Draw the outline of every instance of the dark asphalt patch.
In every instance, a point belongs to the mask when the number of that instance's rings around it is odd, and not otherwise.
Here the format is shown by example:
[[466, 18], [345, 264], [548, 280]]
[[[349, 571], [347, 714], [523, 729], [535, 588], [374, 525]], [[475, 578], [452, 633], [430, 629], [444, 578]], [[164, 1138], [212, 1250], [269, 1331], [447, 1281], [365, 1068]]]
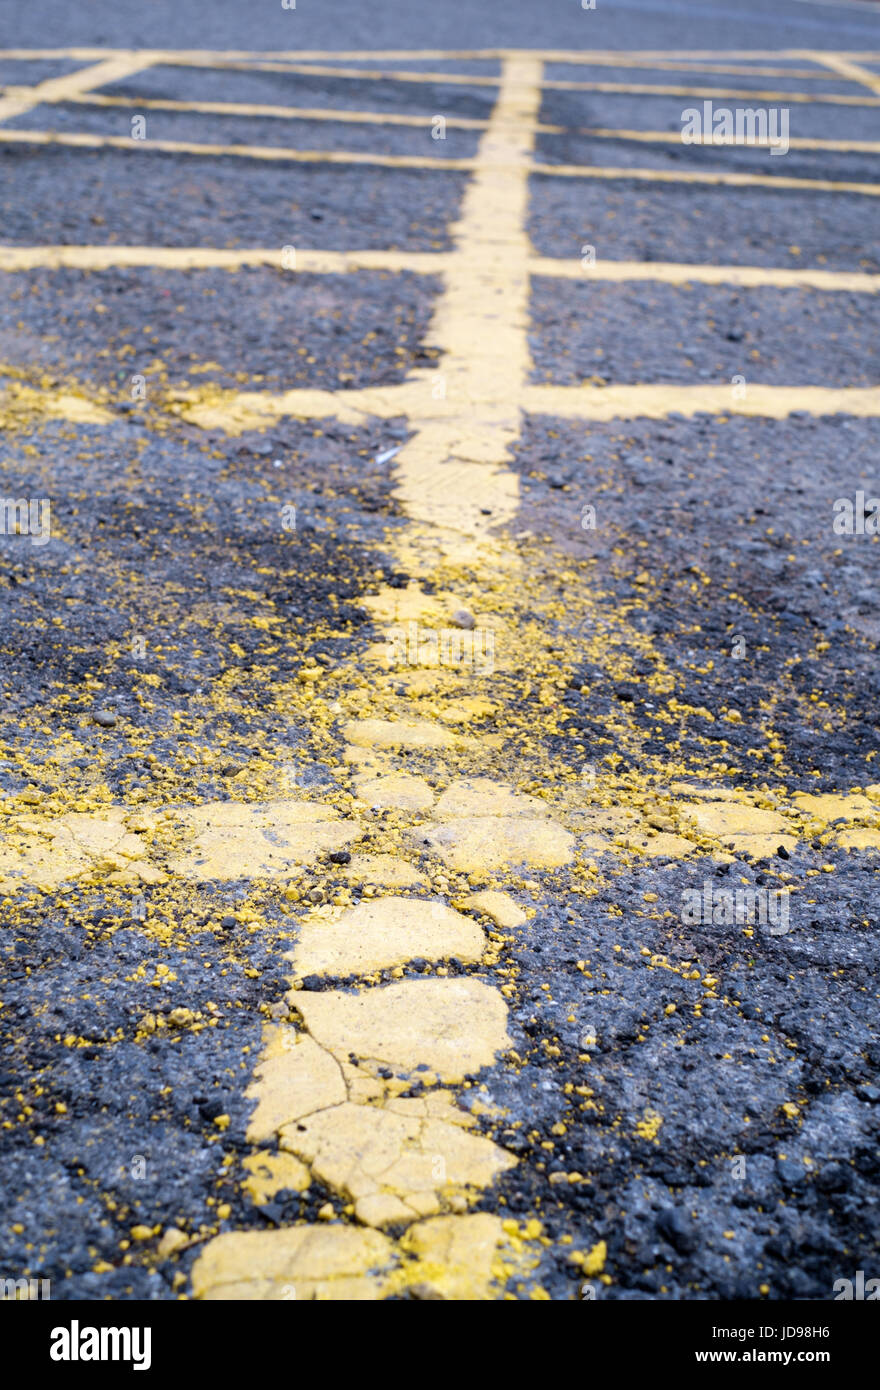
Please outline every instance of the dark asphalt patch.
[[[609, 383], [724, 381], [740, 374], [746, 382], [790, 386], [855, 387], [875, 384], [871, 350], [880, 329], [880, 301], [876, 296], [794, 289], [745, 289], [695, 284], [683, 287], [647, 281], [630, 284], [589, 284], [590, 268], [584, 269], [584, 284], [566, 281], [563, 295], [557, 279], [536, 277], [531, 286], [533, 381], [570, 385], [599, 377]], [[833, 352], [816, 352], [819, 340], [833, 342]]]
[[593, 244], [597, 256], [611, 260], [666, 261], [719, 264], [869, 271], [880, 271], [880, 257], [865, 244], [864, 227], [870, 201], [858, 195], [687, 185], [654, 185], [644, 182], [584, 180], [538, 175], [531, 179], [530, 237], [538, 255], [580, 258], [582, 244]]
[[[583, 738], [595, 748], [597, 761], [614, 751], [638, 777], [684, 759], [692, 766], [731, 768], [740, 784], [757, 786], [780, 775], [788, 786], [807, 791], [846, 789], [876, 780], [877, 715], [880, 596], [874, 571], [878, 540], [868, 535], [836, 535], [834, 500], [876, 494], [877, 422], [846, 419], [773, 421], [732, 418], [723, 423], [707, 417], [693, 421], [670, 420], [581, 425], [532, 419], [521, 446], [522, 503], [518, 524], [588, 560], [587, 582], [601, 594], [601, 613], [622, 615], [632, 637], [629, 672], [621, 671], [617, 642], [610, 639], [600, 665], [591, 656], [580, 669], [583, 691], [568, 694]], [[661, 669], [673, 680], [676, 700], [708, 711], [712, 718], [690, 717], [666, 708], [666, 697], [649, 688]], [[610, 719], [631, 718], [644, 732], [637, 752], [628, 751], [608, 737]], [[588, 628], [558, 634], [568, 653], [591, 650], [596, 632]], [[736, 634], [745, 640], [744, 656], [733, 657]], [[783, 763], [772, 762], [772, 739], [778, 739]], [[723, 717], [731, 708], [740, 715], [734, 723]], [[585, 512], [595, 507], [595, 529]]]
[[[626, 870], [606, 861], [594, 894], [561, 910], [562, 885], [548, 893], [533, 922], [516, 932], [509, 958], [518, 971], [511, 1030], [521, 1065], [485, 1078], [492, 1099], [519, 1117], [524, 1092], [529, 1098], [529, 1115], [513, 1125], [482, 1123], [523, 1161], [497, 1185], [516, 1218], [538, 1217], [554, 1243], [542, 1270], [552, 1297], [757, 1298], [764, 1283], [773, 1298], [829, 1298], [842, 1269], [878, 1259], [877, 1228], [864, 1212], [874, 1204], [880, 1113], [861, 1093], [880, 1062], [877, 1024], [876, 867], [842, 855], [831, 889], [825, 883], [810, 904], [794, 899], [795, 929], [783, 938], [715, 926], [686, 927], [681, 923], [682, 893], [695, 887], [775, 883], [759, 865], [651, 862]], [[582, 1296], [583, 1275], [567, 1260], [571, 1251], [585, 1251], [606, 1240], [611, 1288], [596, 1279]], [[663, 1120], [653, 1137], [637, 1128], [652, 1113]], [[781, 1110], [794, 1097], [803, 1107], [801, 1124]], [[482, 1205], [498, 1210], [495, 1194]]]
[[170, 380], [176, 387], [216, 385], [245, 390], [285, 390], [297, 387], [348, 388], [401, 382], [413, 366], [428, 367], [434, 359], [423, 346], [439, 281], [407, 273], [354, 272], [341, 276], [313, 275], [260, 267], [244, 267], [236, 271], [123, 268], [92, 273], [66, 269], [44, 270], [0, 277], [0, 363], [27, 371], [69, 373], [88, 386], [109, 389], [116, 401], [132, 403], [132, 375], [143, 374], [148, 397]]
[[[467, 174], [422, 171], [292, 165], [230, 157], [178, 156], [145, 151], [134, 158], [128, 152], [0, 145], [3, 174], [0, 206], [7, 245], [78, 244], [144, 244], [174, 246], [314, 246], [338, 250], [368, 248], [426, 251], [449, 248], [448, 227], [456, 216]], [[56, 196], [60, 186], [65, 188], [64, 200]]]
[[[50, 795], [64, 786], [71, 794], [105, 781], [113, 797], [175, 795], [198, 801], [222, 795], [256, 758], [281, 769], [304, 738], [301, 716], [274, 710], [274, 687], [292, 679], [310, 654], [338, 664], [366, 619], [356, 598], [377, 568], [372, 553], [383, 527], [395, 524], [388, 465], [374, 463], [375, 456], [403, 437], [393, 422], [377, 422], [371, 432], [279, 421], [269, 434], [219, 440], [184, 427], [157, 439], [134, 419], [101, 429], [51, 425], [30, 435], [40, 446], [8, 443], [2, 466], [3, 495], [50, 497], [53, 535], [47, 545], [33, 545], [27, 536], [4, 536], [4, 597], [2, 731], [6, 753], [2, 784], [11, 793], [32, 782]], [[198, 749], [224, 749], [222, 756], [191, 765], [185, 740]], [[91, 718], [96, 707], [113, 709], [117, 725], [101, 729]]]
[[2, 58], [0, 62], [0, 86], [28, 86], [37, 84], [84, 68], [88, 64], [74, 59], [21, 60]]

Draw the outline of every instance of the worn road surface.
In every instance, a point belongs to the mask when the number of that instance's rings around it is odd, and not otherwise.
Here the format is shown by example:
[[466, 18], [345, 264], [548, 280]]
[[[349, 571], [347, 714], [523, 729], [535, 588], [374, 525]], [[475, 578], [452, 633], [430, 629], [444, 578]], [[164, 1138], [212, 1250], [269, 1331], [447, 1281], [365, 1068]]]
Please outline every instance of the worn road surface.
[[[662, 3], [363, 5], [110, 4], [21, 6], [0, 4], [0, 1280], [49, 1279], [53, 1299], [832, 1299], [835, 1281], [880, 1274], [880, 1030], [878, 1026], [880, 399], [880, 14], [874, 5]], [[708, 119], [704, 102], [734, 121], [727, 143], [683, 143], [683, 122]], [[776, 122], [776, 143], [737, 142], [735, 120], [746, 107]]]

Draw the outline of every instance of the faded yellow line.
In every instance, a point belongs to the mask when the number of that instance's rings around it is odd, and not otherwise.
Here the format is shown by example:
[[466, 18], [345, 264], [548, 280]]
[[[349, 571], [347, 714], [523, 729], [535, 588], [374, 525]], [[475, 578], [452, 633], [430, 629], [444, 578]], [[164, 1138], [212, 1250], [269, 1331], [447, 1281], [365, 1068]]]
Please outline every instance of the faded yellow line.
[[[564, 127], [541, 127], [549, 133], [575, 133], [598, 138], [678, 145], [682, 145], [681, 132], [673, 132], [588, 127], [578, 128], [574, 131]], [[799, 137], [790, 137], [787, 142], [790, 148], [808, 150], [875, 154], [880, 153], [880, 141], [816, 139]], [[728, 138], [717, 138], [710, 134], [703, 139], [689, 140], [688, 144], [709, 147], [736, 147], [743, 143], [732, 136]], [[763, 148], [757, 144], [754, 148]]]
[[[396, 126], [431, 130], [433, 116], [251, 103], [212, 101], [180, 101], [168, 99], [147, 99], [86, 94], [57, 99], [66, 103], [95, 107], [158, 110], [186, 113], [225, 115], [246, 118], [262, 118]], [[570, 127], [539, 123], [535, 129], [542, 134], [580, 134], [596, 138], [676, 145], [682, 144], [680, 132], [653, 131], [596, 127]], [[790, 148], [834, 152], [880, 153], [880, 141], [833, 140], [792, 137], [787, 141]], [[484, 119], [444, 116], [447, 129], [486, 130], [489, 121]], [[703, 140], [692, 140], [690, 144], [722, 147], [740, 144], [735, 138], [718, 138], [710, 135]]]
[[[754, 288], [771, 287], [874, 294], [880, 291], [880, 274], [801, 268], [788, 268], [601, 259], [585, 268], [578, 257], [552, 258], [529, 255], [529, 275], [586, 281], [658, 281], [673, 284], [702, 283]], [[166, 270], [221, 269], [232, 271], [248, 266], [267, 266], [286, 270], [282, 248], [239, 248], [126, 246], [96, 245], [0, 246], [0, 272], [12, 273], [44, 268], [66, 268], [100, 271], [121, 267], [161, 268]], [[360, 249], [345, 251], [328, 251], [296, 247], [295, 273], [336, 275], [361, 270], [378, 270], [442, 276], [450, 267], [453, 253]]]
[[518, 480], [507, 467], [520, 430], [520, 397], [530, 371], [527, 330], [529, 309], [528, 177], [540, 103], [541, 63], [529, 56], [505, 59], [500, 93], [478, 151], [476, 175], [468, 185], [454, 233], [455, 250], [426, 341], [442, 349], [439, 371], [413, 372], [409, 380], [422, 388], [407, 417], [418, 433], [396, 458], [397, 492], [410, 518], [438, 529], [462, 538], [485, 538], [489, 529], [513, 518], [518, 504]]
[[129, 55], [107, 59], [94, 65], [64, 76], [49, 79], [39, 84], [14, 88], [10, 94], [10, 88], [6, 88], [7, 95], [0, 99], [0, 121], [7, 120], [25, 113], [42, 103], [62, 101], [97, 87], [121, 80], [151, 65], [149, 57]]
[[835, 55], [828, 55], [817, 52], [814, 56], [815, 61], [823, 64], [832, 70], [837, 75], [849, 81], [866, 86], [873, 94], [880, 95], [880, 76], [856, 63]]
[[[370, 152], [297, 150], [281, 146], [226, 145], [164, 140], [140, 141], [130, 137], [26, 130], [0, 130], [0, 141], [38, 145], [58, 145], [77, 148], [115, 148], [145, 153], [176, 153], [204, 157], [238, 157], [269, 161], [358, 165], [436, 171], [474, 172], [477, 164], [473, 158], [445, 159], [418, 156], [374, 154]], [[528, 166], [529, 173], [557, 177], [644, 181], [754, 187], [821, 192], [840, 192], [868, 196], [880, 196], [880, 184], [791, 178], [779, 176], [699, 171], [675, 171], [629, 168], [533, 163]]]
[[848, 193], [864, 196], [880, 196], [880, 181], [876, 184], [858, 182], [804, 179], [782, 176], [748, 174], [740, 172], [693, 171], [674, 171], [639, 168], [553, 164], [532, 164], [531, 173], [556, 177], [672, 183], [685, 183], [737, 187], [760, 187], [778, 190], [787, 189], [796, 191]]
[[524, 391], [523, 407], [527, 412], [556, 417], [605, 422], [611, 420], [660, 419], [674, 412], [687, 416], [703, 413], [719, 416], [748, 416], [783, 419], [795, 412], [803, 412], [811, 416], [842, 414], [860, 418], [880, 417], [880, 387], [829, 388], [816, 386], [775, 386], [749, 383], [735, 395], [731, 384], [627, 384], [604, 386], [530, 386]]
[[168, 407], [172, 413], [201, 428], [237, 435], [249, 429], [262, 428], [283, 417], [311, 420], [334, 417], [342, 423], [362, 424], [368, 417], [393, 418], [408, 414], [423, 387], [412, 383], [400, 385], [339, 391], [295, 389], [283, 393], [241, 392], [213, 387], [196, 388], [173, 392], [168, 399]]
[[166, 140], [136, 140], [130, 137], [97, 135], [89, 133], [64, 133], [27, 130], [0, 130], [0, 140], [7, 142], [95, 149], [115, 148], [144, 153], [176, 153], [207, 157], [230, 156], [260, 160], [305, 163], [332, 163], [442, 171], [446, 170], [473, 171], [474, 159], [444, 159], [399, 155], [388, 155], [351, 151], [305, 151], [282, 146], [227, 145]]
[[[56, 245], [24, 247], [0, 246], [0, 272], [18, 272], [41, 268], [68, 268], [99, 271], [119, 267], [163, 268], [168, 270], [217, 269], [235, 270], [241, 267], [263, 265], [286, 270], [283, 248], [221, 248], [141, 246], [113, 245], [87, 246]], [[428, 275], [441, 273], [449, 260], [447, 253], [425, 253], [368, 249], [343, 252], [295, 248], [295, 273], [343, 274], [362, 269], [405, 271]]]
[[850, 105], [859, 107], [877, 105], [880, 99], [860, 94], [805, 93], [748, 89], [726, 89], [714, 87], [603, 82], [546, 80], [544, 84], [544, 89], [621, 93], [627, 95], [669, 95], [686, 97], [717, 98], [740, 98], [780, 103]]
[[531, 257], [529, 264], [530, 274], [580, 280], [586, 282], [593, 280], [618, 282], [641, 281], [656, 281], [673, 284], [702, 283], [754, 288], [769, 287], [851, 292], [876, 294], [880, 289], [880, 274], [834, 271], [809, 268], [802, 269], [665, 262], [616, 261], [601, 259], [585, 267], [577, 256], [566, 259]]
[[[877, 104], [875, 99], [857, 94], [803, 93], [693, 86], [545, 79], [541, 89], [606, 92], [618, 92], [630, 95], [678, 95], [694, 97], [739, 97], [781, 102], [824, 103], [864, 106]], [[304, 62], [264, 61], [249, 63], [219, 60], [211, 66], [226, 70], [263, 71], [341, 78], [352, 80], [497, 87], [502, 79], [495, 76], [388, 69], [354, 68]], [[193, 64], [176, 58], [168, 58], [166, 65], [187, 67]], [[816, 77], [822, 80], [822, 74], [816, 73]]]
[[659, 71], [664, 70], [687, 72], [690, 63], [699, 72], [749, 76], [795, 77], [830, 81], [834, 79], [815, 68], [797, 68], [752, 66], [696, 60], [687, 57], [676, 59], [674, 55], [661, 58], [634, 58], [629, 54], [569, 54], [559, 52], [543, 55], [545, 62], [585, 66], [606, 66], [630, 69], [646, 68]]
[[[217, 101], [179, 101], [168, 99], [143, 99], [132, 97], [86, 96], [65, 99], [86, 106], [119, 107], [162, 110], [259, 118], [271, 118], [405, 126], [431, 130], [433, 116], [322, 108], [238, 103]], [[481, 130], [487, 128], [488, 120], [444, 116], [447, 128]], [[547, 127], [555, 131], [563, 127]]]
[[[425, 72], [391, 69], [374, 69], [354, 68], [300, 61], [288, 62], [275, 60], [271, 61], [243, 62], [232, 60], [218, 60], [205, 65], [220, 70], [229, 70], [259, 72], [279, 72], [305, 76], [337, 77], [346, 79], [380, 81], [399, 81], [411, 83], [498, 87], [502, 80], [496, 76], [442, 72]], [[164, 62], [163, 66], [192, 66], [197, 64], [170, 54]]]

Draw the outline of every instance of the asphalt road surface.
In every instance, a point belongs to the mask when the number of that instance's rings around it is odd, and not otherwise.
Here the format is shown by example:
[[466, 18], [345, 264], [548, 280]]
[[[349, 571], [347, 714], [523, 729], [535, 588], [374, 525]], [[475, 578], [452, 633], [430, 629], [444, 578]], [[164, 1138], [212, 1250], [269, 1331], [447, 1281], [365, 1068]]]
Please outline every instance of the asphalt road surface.
[[548, 3], [386, 3], [16, 5], [0, 2], [0, 1280], [49, 1280], [53, 1300], [281, 1299], [831, 1300], [858, 1272], [880, 1277], [877, 885], [880, 857], [878, 723], [880, 14], [874, 4]]

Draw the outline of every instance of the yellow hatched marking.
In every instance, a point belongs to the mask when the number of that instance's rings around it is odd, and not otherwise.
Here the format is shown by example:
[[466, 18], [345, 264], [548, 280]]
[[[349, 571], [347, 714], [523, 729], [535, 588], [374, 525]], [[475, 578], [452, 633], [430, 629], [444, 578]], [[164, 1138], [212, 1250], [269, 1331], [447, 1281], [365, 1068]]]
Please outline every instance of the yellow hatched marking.
[[814, 56], [815, 60], [831, 69], [839, 76], [851, 81], [866, 86], [874, 95], [880, 95], [880, 75], [871, 72], [860, 65], [836, 55], [824, 55], [817, 52]]
[[42, 103], [62, 101], [97, 87], [121, 80], [151, 65], [149, 58], [132, 54], [126, 56], [114, 57], [64, 76], [49, 79], [33, 86], [10, 89], [6, 87], [6, 95], [0, 99], [0, 120], [7, 120], [25, 113]]

